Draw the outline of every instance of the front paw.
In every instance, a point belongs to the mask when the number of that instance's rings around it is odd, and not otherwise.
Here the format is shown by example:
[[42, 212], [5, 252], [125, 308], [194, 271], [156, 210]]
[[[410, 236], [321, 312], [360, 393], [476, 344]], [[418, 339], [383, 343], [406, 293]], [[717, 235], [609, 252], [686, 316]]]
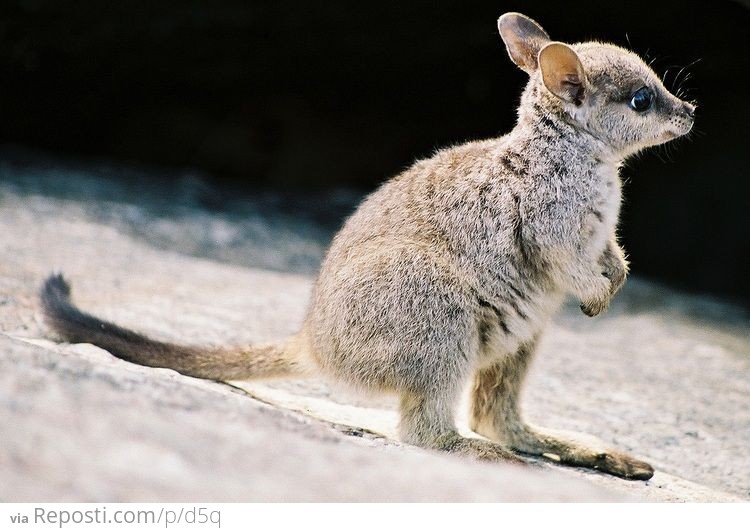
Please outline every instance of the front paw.
[[628, 272], [628, 263], [625, 259], [621, 251], [618, 247], [616, 250], [606, 250], [600, 258], [599, 263], [602, 268], [602, 274], [609, 282], [610, 286], [609, 290], [611, 295], [617, 293], [624, 284], [626, 280]]
[[580, 308], [583, 313], [590, 317], [596, 316], [606, 311], [609, 306], [612, 296], [611, 284], [610, 280], [603, 275], [597, 277], [592, 286], [588, 291], [588, 295], [581, 298]]
[[614, 266], [612, 267], [605, 267], [602, 273], [603, 276], [609, 280], [610, 284], [610, 294], [613, 295], [617, 293], [621, 289], [625, 282], [627, 277], [627, 269], [624, 267], [618, 267]]
[[609, 305], [609, 298], [605, 299], [591, 300], [589, 301], [581, 302], [580, 307], [581, 311], [585, 314], [590, 317], [598, 316], [600, 314], [606, 311]]

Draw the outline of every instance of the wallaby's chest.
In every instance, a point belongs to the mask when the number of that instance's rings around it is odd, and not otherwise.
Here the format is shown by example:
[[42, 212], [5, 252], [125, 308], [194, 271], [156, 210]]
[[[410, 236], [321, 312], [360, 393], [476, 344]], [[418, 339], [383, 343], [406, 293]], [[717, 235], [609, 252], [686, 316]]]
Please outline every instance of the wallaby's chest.
[[604, 249], [607, 241], [615, 231], [617, 226], [621, 203], [621, 186], [617, 168], [611, 165], [601, 164], [594, 168], [591, 180], [590, 194], [587, 201], [590, 213], [585, 216], [582, 225], [582, 239], [586, 242], [591, 251], [597, 254]]

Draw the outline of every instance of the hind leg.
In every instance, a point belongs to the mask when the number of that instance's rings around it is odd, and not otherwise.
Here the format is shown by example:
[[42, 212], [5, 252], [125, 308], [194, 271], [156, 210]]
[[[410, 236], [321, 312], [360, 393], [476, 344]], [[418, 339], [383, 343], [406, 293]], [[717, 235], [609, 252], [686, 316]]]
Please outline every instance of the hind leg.
[[505, 444], [518, 452], [543, 456], [560, 463], [590, 468], [628, 479], [647, 480], [653, 475], [653, 469], [649, 464], [613, 449], [597, 438], [586, 434], [541, 428], [530, 425], [521, 419], [519, 407], [520, 390], [535, 347], [533, 343], [522, 347], [515, 353], [488, 368], [479, 371], [476, 376], [472, 399], [471, 428], [482, 435]]
[[519, 458], [501, 445], [485, 440], [462, 437], [455, 428], [453, 411], [455, 404], [455, 400], [452, 395], [432, 395], [426, 394], [404, 393], [401, 397], [401, 421], [399, 426], [401, 439], [406, 442], [421, 447], [456, 453], [476, 459], [491, 461], [509, 461], [520, 462]]

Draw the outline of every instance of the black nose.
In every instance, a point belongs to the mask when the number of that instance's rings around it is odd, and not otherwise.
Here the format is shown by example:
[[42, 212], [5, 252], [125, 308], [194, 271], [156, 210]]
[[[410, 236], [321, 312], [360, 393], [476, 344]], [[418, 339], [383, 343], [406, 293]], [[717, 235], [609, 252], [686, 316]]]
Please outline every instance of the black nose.
[[694, 118], [695, 114], [696, 106], [692, 104], [688, 103], [684, 102], [686, 103], [683, 103], [683, 110], [690, 118]]

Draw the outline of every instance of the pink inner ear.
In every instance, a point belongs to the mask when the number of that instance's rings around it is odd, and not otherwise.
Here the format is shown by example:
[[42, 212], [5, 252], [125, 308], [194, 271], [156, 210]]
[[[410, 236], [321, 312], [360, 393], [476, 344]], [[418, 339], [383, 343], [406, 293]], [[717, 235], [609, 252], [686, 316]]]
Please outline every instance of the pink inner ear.
[[552, 43], [540, 51], [539, 58], [544, 82], [548, 89], [559, 97], [572, 102], [577, 106], [581, 105], [584, 94], [584, 73], [579, 59], [574, 50], [562, 43]]

